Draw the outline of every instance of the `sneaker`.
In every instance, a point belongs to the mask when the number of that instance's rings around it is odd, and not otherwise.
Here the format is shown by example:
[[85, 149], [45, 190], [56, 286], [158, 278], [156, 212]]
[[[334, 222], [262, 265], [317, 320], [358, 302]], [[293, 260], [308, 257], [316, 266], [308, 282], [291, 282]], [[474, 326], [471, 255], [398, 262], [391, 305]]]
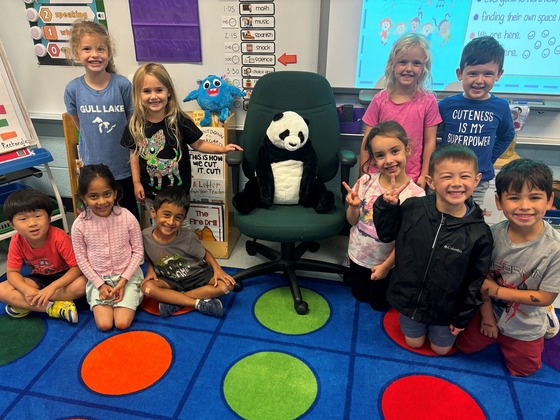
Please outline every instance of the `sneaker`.
[[554, 308], [552, 304], [548, 307], [547, 320], [547, 330], [544, 336], [545, 339], [550, 339], [554, 337], [558, 334], [559, 330], [559, 321]]
[[66, 319], [70, 323], [74, 324], [78, 323], [78, 315], [76, 307], [73, 301], [54, 301], [52, 305], [47, 309], [47, 313], [50, 317], [57, 318], [62, 318]]
[[27, 316], [31, 311], [26, 309], [18, 308], [14, 307], [10, 305], [6, 305], [5, 308], [6, 313], [10, 316], [14, 318], [21, 318]]
[[160, 315], [163, 319], [168, 317], [177, 311], [182, 308], [179, 306], [160, 302], [159, 305], [159, 309]]
[[196, 308], [198, 311], [204, 314], [216, 317], [221, 317], [223, 313], [223, 307], [221, 301], [216, 298], [211, 299], [201, 300], [197, 304]]

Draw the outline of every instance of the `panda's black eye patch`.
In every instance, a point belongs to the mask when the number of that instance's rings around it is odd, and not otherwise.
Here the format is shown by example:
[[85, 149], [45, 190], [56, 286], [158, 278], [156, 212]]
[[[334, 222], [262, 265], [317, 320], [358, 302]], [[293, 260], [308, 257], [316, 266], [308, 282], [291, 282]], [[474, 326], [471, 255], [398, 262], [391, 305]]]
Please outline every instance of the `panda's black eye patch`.
[[290, 135], [290, 131], [288, 129], [279, 134], [279, 138], [282, 140], [283, 140]]
[[298, 136], [301, 142], [305, 141], [304, 140], [304, 134], [300, 131], [298, 134]]

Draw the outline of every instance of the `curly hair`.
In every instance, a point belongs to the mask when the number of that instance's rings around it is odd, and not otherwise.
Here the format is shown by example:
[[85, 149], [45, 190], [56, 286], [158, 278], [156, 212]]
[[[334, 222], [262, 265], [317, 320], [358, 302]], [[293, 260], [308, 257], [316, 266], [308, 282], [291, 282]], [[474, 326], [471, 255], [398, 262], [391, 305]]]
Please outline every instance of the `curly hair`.
[[71, 53], [70, 61], [75, 62], [75, 58], [79, 56], [79, 47], [83, 36], [97, 37], [106, 44], [109, 56], [109, 61], [106, 70], [109, 73], [118, 73], [112, 59], [114, 57], [115, 49], [111, 38], [106, 28], [100, 24], [95, 22], [84, 20], [77, 20], [72, 25], [71, 30], [71, 34], [69, 42]]

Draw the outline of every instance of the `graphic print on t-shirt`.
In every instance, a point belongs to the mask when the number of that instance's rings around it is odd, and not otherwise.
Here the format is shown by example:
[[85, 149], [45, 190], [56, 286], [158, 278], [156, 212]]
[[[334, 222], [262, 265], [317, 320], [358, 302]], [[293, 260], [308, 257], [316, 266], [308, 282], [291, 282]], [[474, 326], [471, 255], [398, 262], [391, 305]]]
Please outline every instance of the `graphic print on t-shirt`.
[[186, 278], [191, 268], [191, 267], [187, 260], [177, 255], [167, 255], [153, 261], [154, 265], [159, 273], [164, 276], [173, 279], [179, 279]]
[[[164, 130], [159, 130], [150, 138], [145, 138], [141, 146], [140, 153], [141, 157], [146, 160], [146, 170], [150, 178], [149, 186], [154, 186], [156, 190], [161, 190], [163, 177], [167, 176], [169, 179], [169, 185], [173, 186], [175, 182], [176, 177], [178, 182], [176, 186], [182, 186], [182, 179], [179, 172], [179, 163], [178, 159], [179, 155], [177, 148], [172, 148], [175, 156], [172, 158], [164, 159], [157, 156], [163, 150], [166, 144]], [[157, 179], [157, 186], [153, 181]]]

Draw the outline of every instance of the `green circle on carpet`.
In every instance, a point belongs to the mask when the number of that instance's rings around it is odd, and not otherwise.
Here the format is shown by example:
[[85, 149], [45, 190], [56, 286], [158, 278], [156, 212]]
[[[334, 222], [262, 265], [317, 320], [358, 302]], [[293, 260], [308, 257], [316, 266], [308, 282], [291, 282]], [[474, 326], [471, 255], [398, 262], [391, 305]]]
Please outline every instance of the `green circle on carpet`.
[[45, 325], [43, 320], [37, 317], [31, 315], [20, 319], [15, 319], [5, 314], [5, 316], [0, 316], [0, 335], [2, 338], [2, 344], [0, 347], [0, 366], [5, 365], [26, 355], [37, 346], [42, 339], [45, 333]]
[[308, 313], [304, 315], [300, 315], [295, 311], [292, 294], [288, 287], [279, 287], [271, 290], [263, 294], [258, 300], [255, 305], [254, 312], [257, 319], [262, 325], [276, 332], [292, 335], [297, 335], [306, 334], [321, 328], [328, 320], [331, 314], [330, 307], [326, 300], [319, 294], [311, 290], [302, 288], [301, 292], [304, 299], [309, 305]]
[[239, 361], [228, 371], [223, 384], [224, 395], [227, 402], [231, 408], [236, 414], [245, 419], [294, 419], [304, 414], [313, 405], [318, 393], [318, 385], [315, 376], [309, 367], [299, 359], [283, 353], [275, 352], [260, 352], [249, 356]]

